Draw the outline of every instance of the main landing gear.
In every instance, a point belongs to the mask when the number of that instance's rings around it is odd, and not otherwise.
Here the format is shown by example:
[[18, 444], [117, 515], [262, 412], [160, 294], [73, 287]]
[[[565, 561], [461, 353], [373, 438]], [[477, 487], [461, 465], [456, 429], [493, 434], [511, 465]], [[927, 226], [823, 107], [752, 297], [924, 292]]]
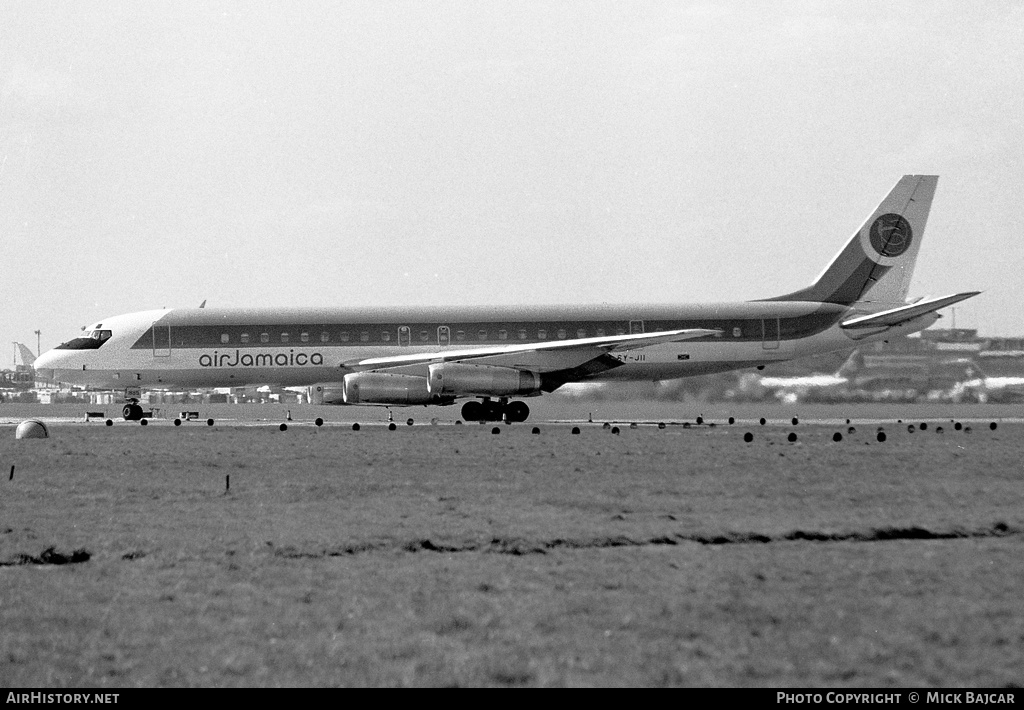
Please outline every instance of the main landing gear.
[[493, 421], [522, 422], [526, 421], [529, 415], [529, 407], [522, 401], [510, 401], [506, 398], [496, 401], [484, 397], [481, 401], [473, 400], [465, 403], [461, 409], [462, 418], [467, 421]]
[[143, 416], [143, 409], [138, 403], [138, 401], [134, 399], [125, 404], [122, 410], [123, 418], [128, 421], [142, 420]]

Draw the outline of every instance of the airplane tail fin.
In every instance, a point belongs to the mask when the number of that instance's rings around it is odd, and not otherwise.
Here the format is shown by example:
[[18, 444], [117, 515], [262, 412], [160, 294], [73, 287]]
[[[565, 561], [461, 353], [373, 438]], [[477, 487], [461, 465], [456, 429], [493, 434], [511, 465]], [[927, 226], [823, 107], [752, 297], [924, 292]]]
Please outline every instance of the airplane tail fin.
[[850, 304], [860, 301], [902, 303], [906, 298], [935, 190], [938, 176], [924, 175], [904, 175], [826, 269], [811, 286], [792, 293], [768, 300], [811, 301]]
[[36, 357], [28, 347], [22, 343], [18, 342], [13, 342], [16, 348], [15, 359], [15, 365], [32, 366], [36, 358]]
[[837, 376], [850, 379], [858, 372], [864, 368], [864, 358], [859, 347], [852, 352], [846, 360], [840, 367], [836, 373]]

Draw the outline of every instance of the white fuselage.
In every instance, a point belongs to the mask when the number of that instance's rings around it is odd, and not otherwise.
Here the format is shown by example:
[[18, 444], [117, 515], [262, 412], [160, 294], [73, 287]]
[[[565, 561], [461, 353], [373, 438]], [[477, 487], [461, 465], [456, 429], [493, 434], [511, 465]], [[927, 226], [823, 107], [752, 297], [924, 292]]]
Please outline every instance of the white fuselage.
[[[63, 383], [111, 389], [134, 387], [160, 389], [234, 387], [257, 385], [303, 386], [339, 382], [347, 374], [365, 369], [353, 363], [370, 358], [481, 347], [548, 342], [568, 339], [684, 328], [712, 328], [716, 335], [613, 352], [600, 368], [586, 367], [574, 351], [494, 357], [480, 362], [561, 375], [565, 381], [663, 380], [763, 365], [853, 347], [858, 343], [921, 330], [935, 321], [934, 313], [899, 326], [851, 335], [838, 322], [860, 310], [834, 304], [809, 302], [760, 301], [743, 303], [669, 306], [629, 306], [408, 309], [182, 309], [137, 312], [105, 319], [84, 330], [105, 335], [99, 345], [80, 337], [42, 355], [35, 365]], [[389, 369], [406, 375], [427, 376], [426, 364]]]

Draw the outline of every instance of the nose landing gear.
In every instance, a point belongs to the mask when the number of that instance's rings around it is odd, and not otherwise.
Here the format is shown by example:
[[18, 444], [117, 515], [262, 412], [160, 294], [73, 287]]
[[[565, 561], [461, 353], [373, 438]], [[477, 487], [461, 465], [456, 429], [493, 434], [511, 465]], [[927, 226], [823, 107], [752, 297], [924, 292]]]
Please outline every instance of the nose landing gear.
[[494, 421], [525, 422], [529, 416], [529, 407], [523, 401], [509, 401], [506, 397], [496, 402], [488, 398], [484, 398], [480, 401], [472, 400], [464, 404], [461, 411], [462, 418], [467, 421]]

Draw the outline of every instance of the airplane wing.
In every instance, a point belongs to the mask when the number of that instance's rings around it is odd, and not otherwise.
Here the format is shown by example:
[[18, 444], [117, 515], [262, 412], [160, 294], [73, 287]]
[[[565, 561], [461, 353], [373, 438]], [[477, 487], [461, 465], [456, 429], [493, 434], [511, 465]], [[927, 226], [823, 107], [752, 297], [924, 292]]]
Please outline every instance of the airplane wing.
[[661, 343], [674, 342], [713, 335], [722, 331], [707, 329], [681, 329], [667, 331], [572, 339], [538, 343], [526, 343], [503, 346], [455, 349], [424, 353], [369, 358], [341, 363], [345, 367], [362, 369], [445, 362], [451, 362], [521, 353], [536, 353], [577, 351], [584, 356], [590, 354], [595, 357], [619, 350], [635, 349]]
[[979, 294], [981, 292], [966, 292], [947, 296], [920, 300], [910, 304], [867, 315], [852, 318], [841, 323], [840, 328], [848, 329], [894, 326], [959, 302]]

